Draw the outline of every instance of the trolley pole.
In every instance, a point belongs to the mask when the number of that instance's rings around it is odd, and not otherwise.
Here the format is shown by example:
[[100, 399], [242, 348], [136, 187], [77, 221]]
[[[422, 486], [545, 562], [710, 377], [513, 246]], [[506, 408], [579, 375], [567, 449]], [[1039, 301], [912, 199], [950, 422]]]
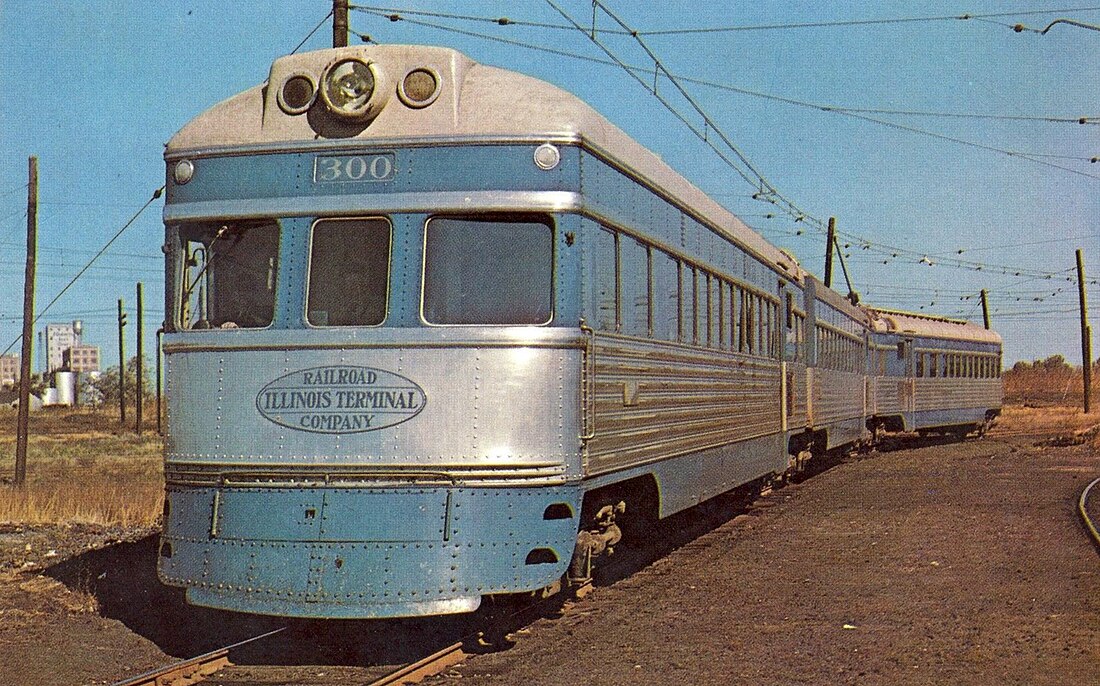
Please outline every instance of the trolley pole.
[[1083, 258], [1083, 253], [1082, 249], [1076, 249], [1076, 263], [1079, 286], [1079, 294], [1082, 344], [1083, 378], [1083, 410], [1085, 414], [1091, 413], [1091, 372], [1092, 362], [1091, 329], [1088, 322], [1087, 299]]
[[136, 285], [136, 367], [137, 374], [136, 383], [136, 403], [135, 416], [136, 424], [135, 428], [136, 434], [140, 435], [143, 430], [144, 371], [143, 356], [143, 284], [139, 281]]
[[24, 292], [24, 299], [18, 409], [14, 485], [21, 487], [25, 484], [30, 402], [31, 363], [33, 336], [36, 257], [37, 213], [38, 197], [38, 159], [31, 156], [28, 165], [27, 241]]
[[348, 43], [348, 14], [349, 4], [348, 0], [333, 0], [333, 48], [347, 47]]
[[156, 370], [156, 377], [155, 381], [156, 389], [156, 409], [157, 417], [156, 422], [158, 435], [163, 435], [162, 415], [162, 338], [164, 330], [163, 326], [156, 331], [156, 360], [155, 364]]
[[126, 324], [126, 315], [124, 311], [123, 298], [118, 299], [118, 337], [119, 359], [119, 396], [120, 424], [124, 429], [125, 425], [125, 364], [124, 341], [124, 327]]
[[991, 329], [987, 295], [986, 289], [981, 289], [980, 293], [981, 299], [982, 311], [984, 324], [984, 328], [988, 330]]
[[835, 217], [830, 217], [828, 221], [827, 239], [824, 274], [824, 285], [831, 288], [832, 275], [833, 251], [836, 239], [836, 221]]

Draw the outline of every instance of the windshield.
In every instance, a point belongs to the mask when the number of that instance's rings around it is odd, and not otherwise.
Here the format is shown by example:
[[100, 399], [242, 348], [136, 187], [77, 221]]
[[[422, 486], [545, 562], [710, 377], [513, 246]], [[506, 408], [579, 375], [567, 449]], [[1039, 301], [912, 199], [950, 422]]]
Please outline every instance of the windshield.
[[193, 225], [181, 227], [179, 233], [184, 263], [181, 272], [179, 322], [181, 329], [207, 329], [262, 328], [270, 325], [274, 319], [275, 285], [279, 228], [273, 220]]
[[437, 217], [429, 221], [426, 232], [422, 314], [425, 321], [434, 324], [539, 325], [549, 323], [552, 313], [553, 230], [548, 217], [529, 217], [472, 219]]
[[381, 218], [321, 220], [314, 225], [312, 236], [307, 306], [307, 321], [314, 326], [372, 326], [382, 324], [386, 315], [391, 233], [389, 221]]

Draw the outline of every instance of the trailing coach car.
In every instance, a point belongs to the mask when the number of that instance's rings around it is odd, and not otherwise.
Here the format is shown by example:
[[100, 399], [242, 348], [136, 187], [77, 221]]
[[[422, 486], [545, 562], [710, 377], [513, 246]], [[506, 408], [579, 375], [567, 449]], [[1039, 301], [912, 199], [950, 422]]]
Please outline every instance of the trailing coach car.
[[1000, 413], [1002, 395], [1001, 372], [1001, 339], [998, 334], [970, 323], [938, 317], [867, 308], [871, 326], [868, 376], [874, 380], [869, 387], [870, 402], [868, 427], [873, 431], [907, 431], [949, 433], [964, 436], [971, 432], [983, 432]]
[[977, 425], [1000, 403], [994, 361], [1000, 339], [969, 327], [864, 309], [837, 295], [578, 99], [542, 81], [473, 62], [453, 49], [409, 46], [360, 46], [294, 55], [275, 60], [266, 82], [218, 104], [186, 125], [167, 145], [165, 365], [167, 382], [166, 499], [158, 572], [163, 582], [184, 588], [191, 603], [245, 612], [306, 617], [394, 617], [472, 611], [487, 596], [539, 590], [588, 573], [593, 558], [618, 544], [623, 526], [683, 510], [722, 492], [796, 468], [808, 455], [866, 440], [877, 430]]

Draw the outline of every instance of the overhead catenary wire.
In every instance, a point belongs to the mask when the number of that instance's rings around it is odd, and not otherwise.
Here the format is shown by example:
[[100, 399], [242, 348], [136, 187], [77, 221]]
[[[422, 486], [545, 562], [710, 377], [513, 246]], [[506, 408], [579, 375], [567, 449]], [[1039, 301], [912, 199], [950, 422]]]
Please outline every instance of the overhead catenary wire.
[[[717, 27], [698, 27], [632, 31], [610, 28], [595, 29], [597, 33], [622, 35], [657, 36], [807, 29], [812, 28], [842, 28], [865, 26], [916, 23], [947, 22], [1057, 14], [1076, 12], [1100, 11], [1100, 7], [1077, 7], [1071, 8], [989, 13], [968, 13], [952, 15], [858, 19], [810, 22], [749, 25]], [[382, 14], [392, 21], [401, 21], [406, 15], [497, 24], [501, 26], [518, 26], [572, 31], [573, 27], [568, 25], [513, 19], [505, 16], [489, 17], [410, 9], [387, 8], [364, 5], [351, 5], [350, 9]]]
[[293, 55], [323, 26], [334, 13], [330, 10], [321, 20], [302, 40], [289, 54]]
[[[800, 210], [768, 184], [766, 178], [762, 184], [749, 173], [737, 167], [730, 158], [715, 147], [707, 134], [711, 127], [706, 121], [702, 128], [688, 121], [683, 114], [677, 111], [644, 80], [639, 77], [639, 73], [651, 74], [651, 70], [626, 64], [605, 49], [610, 59], [606, 60], [555, 48], [551, 48], [426, 21], [405, 19], [412, 23], [436, 29], [576, 59], [617, 67], [626, 70], [659, 100], [698, 137], [713, 150], [745, 180], [760, 190], [752, 196], [756, 199], [769, 201], [776, 205], [784, 204], [783, 213], [798, 221], [805, 221], [824, 234], [824, 222]], [[713, 86], [801, 106], [839, 114], [847, 114], [847, 108], [818, 104], [716, 84], [696, 79], [680, 77], [660, 68], [652, 73], [663, 73], [667, 79]], [[991, 269], [1020, 274], [1029, 273], [1046, 275], [1046, 272], [1003, 265], [988, 265], [974, 261], [957, 259], [943, 259], [939, 264], [946, 266], [977, 270]], [[960, 144], [982, 147], [1012, 157], [1030, 161], [1098, 179], [1100, 177], [1032, 158], [1025, 152], [1009, 150], [958, 139]], [[894, 252], [906, 253], [918, 260], [926, 259], [927, 255], [921, 252], [884, 245], [853, 234], [845, 234], [864, 244], [868, 244], [879, 247], [878, 252], [897, 258]], [[914, 133], [924, 133], [937, 138], [942, 135], [910, 127], [902, 127]], [[882, 122], [873, 118], [860, 116], [867, 120], [887, 126], [895, 126], [893, 122]], [[355, 6], [361, 11], [378, 14], [369, 8]], [[574, 21], [574, 30], [585, 30]], [[1073, 118], [1064, 117], [1063, 121], [1079, 121]], [[365, 40], [370, 38], [362, 34], [356, 34]]]
[[[113, 236], [77, 273], [53, 298], [47, 305], [38, 312], [32, 320], [32, 324], [37, 323], [49, 310], [94, 263], [97, 259], [105, 253], [108, 249], [144, 212], [153, 202], [160, 198], [166, 187], [162, 186], [154, 191], [152, 195]], [[23, 338], [20, 333], [7, 347], [1, 354], [6, 354]]]
[[[444, 30], [543, 51], [568, 57], [617, 66], [626, 70], [694, 133], [710, 145], [707, 135], [714, 125], [707, 115], [676, 81], [676, 76], [670, 73], [649, 48], [639, 41], [655, 64], [651, 70], [627, 65], [597, 40], [592, 40], [612, 59], [609, 61], [585, 56], [554, 48], [546, 48], [508, 39], [426, 22], [413, 22]], [[1095, 159], [1081, 156], [1056, 155], [1036, 152], [1032, 153], [1005, 149], [965, 140], [877, 119], [873, 117], [859, 116], [860, 119], [921, 135], [927, 135], [947, 141], [1000, 153], [1095, 178], [1100, 178], [1045, 161], [1049, 159], [1068, 159], [1084, 161], [1095, 161]], [[773, 96], [769, 99], [782, 100], [793, 104], [846, 115], [887, 114], [916, 116], [941, 114], [963, 118], [978, 118], [983, 115], [960, 113], [931, 113], [912, 110], [880, 110], [873, 108], [847, 108], [818, 104]], [[1052, 278], [1058, 272], [1049, 272], [947, 257], [936, 256], [940, 264], [976, 270], [998, 270], [1005, 274], [1028, 275], [1038, 278]], [[657, 83], [663, 74], [704, 119], [702, 130], [691, 122], [657, 91]], [[901, 255], [919, 256], [921, 262], [933, 267], [933, 263], [926, 255], [916, 251], [898, 248], [894, 246], [878, 245], [861, 237], [855, 237], [866, 248], [877, 247], [882, 251], [890, 251], [892, 257], [897, 258]], [[1026, 119], [1078, 124], [1095, 123], [1088, 117], [1022, 117], [1018, 115], [1004, 115], [1004, 119]], [[750, 178], [745, 179], [751, 183], [751, 175], [757, 175], [756, 183], [763, 189], [770, 185], [748, 161], [744, 159]], [[754, 198], [760, 199], [761, 195], [775, 204], [777, 198], [787, 200], [781, 196], [770, 192], [754, 194]], [[570, 21], [574, 30], [584, 30], [551, 1], [551, 6]], [[593, 7], [600, 9], [617, 21], [619, 20], [596, 0]], [[796, 221], [814, 219], [800, 212], [793, 217]], [[624, 28], [623, 33], [637, 38], [638, 34], [619, 22]], [[653, 75], [653, 86], [649, 85], [639, 74]], [[400, 21], [403, 17], [389, 16], [390, 21]], [[713, 127], [715, 134], [721, 138], [721, 131]], [[766, 97], [770, 94], [752, 93], [753, 95]], [[719, 154], [725, 161], [730, 162], [728, 156]], [[697, 82], [697, 80], [685, 78], [684, 82]], [[772, 218], [775, 213], [767, 213], [765, 217]], [[744, 178], [743, 170], [735, 170]], [[740, 153], [737, 149], [730, 146], [735, 153]], [[785, 214], [791, 215], [789, 206]], [[505, 26], [509, 22], [497, 22]], [[790, 231], [778, 231], [790, 235]], [[596, 35], [594, 30], [589, 38]], [[998, 118], [995, 114], [988, 118]], [[845, 254], [841, 251], [842, 260]], [[795, 235], [802, 234], [798, 230]], [[774, 191], [772, 186], [768, 191]]]
[[[1031, 114], [1027, 115], [962, 112], [942, 112], [922, 110], [865, 107], [811, 102], [795, 98], [746, 89], [679, 74], [671, 74], [681, 81], [822, 111], [826, 112], [963, 119], [1045, 122], [1050, 123], [1084, 125], [1100, 125], [1100, 115], [1047, 115]], [[401, 15], [388, 15], [384, 12], [361, 6], [354, 6], [361, 12], [394, 21], [393, 16], [412, 24], [527, 49], [613, 67], [623, 67], [621, 63], [610, 59], [606, 60], [574, 52], [432, 22], [410, 19]], [[631, 70], [648, 73], [648, 69], [634, 65], [628, 65]], [[1079, 156], [1065, 156], [1066, 158], [1092, 161], [1093, 157]], [[362, 41], [374, 40], [369, 36], [358, 32], [354, 32]], [[463, 16], [442, 15], [443, 17], [459, 19]], [[434, 17], [439, 13], [422, 13]], [[1032, 153], [1038, 157], [1044, 153]], [[638, 35], [648, 35], [646, 31]], [[576, 27], [567, 27], [575, 31]]]

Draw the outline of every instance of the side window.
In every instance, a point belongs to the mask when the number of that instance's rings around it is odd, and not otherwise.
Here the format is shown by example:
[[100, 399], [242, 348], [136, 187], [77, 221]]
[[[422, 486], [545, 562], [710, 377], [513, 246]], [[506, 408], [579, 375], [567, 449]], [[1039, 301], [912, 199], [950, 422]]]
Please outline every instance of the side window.
[[731, 285], [730, 309], [731, 331], [731, 348], [739, 352], [743, 351], [744, 329], [743, 306], [743, 291], [737, 285]]
[[752, 353], [755, 338], [753, 296], [748, 291], [742, 290], [741, 294], [742, 305], [743, 335], [740, 348], [741, 352]]
[[698, 269], [694, 269], [693, 287], [695, 304], [693, 330], [693, 342], [697, 345], [705, 345], [707, 333], [707, 305], [706, 274]]
[[314, 224], [311, 240], [307, 308], [307, 321], [313, 326], [365, 326], [382, 324], [386, 315], [390, 257], [391, 227], [387, 220], [379, 218], [372, 219], [320, 220]]
[[721, 280], [716, 276], [712, 275], [708, 275], [708, 318], [709, 322], [708, 333], [708, 344], [712, 347], [721, 347], [721, 325], [722, 321], [721, 296]]
[[680, 340], [685, 343], [692, 343], [696, 341], [695, 286], [695, 268], [681, 262], [680, 273], [681, 313], [681, 321]]
[[591, 308], [594, 319], [591, 324], [595, 329], [605, 331], [616, 331], [618, 318], [616, 310], [617, 298], [617, 261], [616, 236], [612, 232], [602, 229], [594, 230], [591, 262], [592, 268], [591, 280], [593, 289]]
[[648, 248], [629, 236], [619, 235], [619, 265], [621, 302], [620, 306], [621, 318], [620, 331], [625, 334], [642, 337], [649, 337], [649, 269]]
[[422, 316], [430, 324], [450, 324], [538, 325], [549, 323], [552, 316], [553, 229], [548, 217], [459, 218], [435, 217], [428, 221], [425, 234], [424, 278]]
[[678, 338], [678, 326], [679, 308], [678, 269], [676, 260], [665, 252], [654, 249], [651, 252], [653, 279], [652, 303], [653, 335], [658, 339], [675, 342]]
[[729, 283], [719, 279], [718, 284], [719, 293], [717, 306], [718, 312], [719, 335], [718, 346], [723, 349], [729, 349], [730, 333]]

